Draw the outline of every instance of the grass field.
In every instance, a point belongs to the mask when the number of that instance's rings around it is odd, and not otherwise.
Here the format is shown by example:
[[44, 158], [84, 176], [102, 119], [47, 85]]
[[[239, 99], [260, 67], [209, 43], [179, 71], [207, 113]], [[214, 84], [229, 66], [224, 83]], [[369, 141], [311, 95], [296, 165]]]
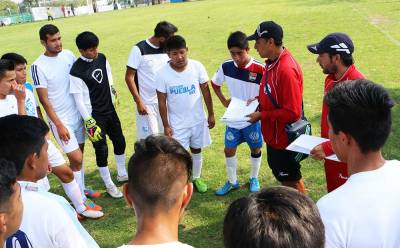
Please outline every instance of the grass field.
[[[127, 142], [127, 156], [131, 155], [136, 137], [134, 114], [135, 106], [124, 81], [125, 65], [131, 47], [137, 42], [152, 35], [152, 31], [156, 23], [161, 20], [167, 20], [178, 26], [180, 35], [185, 37], [189, 47], [190, 57], [202, 61], [211, 77], [221, 63], [230, 56], [226, 48], [226, 39], [231, 31], [241, 30], [249, 34], [254, 31], [259, 22], [270, 19], [282, 25], [284, 30], [284, 43], [301, 65], [304, 73], [304, 100], [306, 116], [312, 121], [314, 134], [319, 134], [319, 123], [324, 77], [319, 66], [315, 61], [316, 56], [307, 51], [306, 45], [318, 41], [328, 33], [337, 31], [346, 32], [351, 36], [355, 44], [355, 58], [357, 67], [370, 79], [385, 86], [396, 100], [400, 103], [400, 14], [400, 3], [396, 1], [380, 1], [272, 0], [210, 0], [187, 3], [158, 5], [151, 7], [123, 10], [86, 16], [54, 20], [61, 31], [64, 47], [79, 55], [73, 41], [78, 33], [87, 30], [95, 32], [100, 38], [100, 51], [106, 54], [113, 69], [114, 78], [120, 98], [119, 112]], [[248, 190], [244, 188], [225, 197], [216, 197], [213, 191], [226, 180], [223, 147], [224, 125], [218, 121], [216, 126], [212, 131], [213, 144], [205, 150], [204, 157], [203, 177], [208, 183], [210, 190], [205, 194], [194, 194], [180, 229], [180, 239], [197, 247], [222, 247], [222, 223], [226, 208], [233, 200], [248, 194]], [[84, 222], [85, 226], [97, 241], [101, 247], [116, 247], [129, 241], [135, 230], [135, 219], [132, 210], [127, 208], [123, 200], [115, 200], [105, 195], [95, 202], [103, 206], [105, 215], [101, 220]], [[47, 22], [37, 22], [9, 27], [0, 28], [0, 54], [13, 51], [23, 54], [30, 62], [34, 61], [43, 50], [39, 42], [38, 29]], [[309, 196], [315, 201], [325, 194], [325, 181], [322, 163], [308, 159], [303, 162], [302, 170]], [[394, 109], [394, 127], [388, 143], [384, 149], [385, 157], [392, 159], [400, 159], [399, 151], [400, 139], [400, 109], [397, 105]], [[104, 190], [95, 165], [94, 152], [89, 142], [85, 151], [86, 181], [91, 188]], [[238, 175], [241, 183], [245, 183], [248, 177], [250, 160], [247, 147], [241, 146], [238, 153], [239, 163]], [[277, 184], [272, 175], [264, 158], [260, 175], [262, 187], [266, 187]], [[217, 97], [213, 94], [216, 119], [219, 120], [224, 110]], [[63, 194], [62, 189], [51, 175], [52, 191]], [[116, 174], [114, 158], [110, 156], [110, 164], [115, 178]], [[258, 59], [258, 53], [252, 48], [251, 54]]]

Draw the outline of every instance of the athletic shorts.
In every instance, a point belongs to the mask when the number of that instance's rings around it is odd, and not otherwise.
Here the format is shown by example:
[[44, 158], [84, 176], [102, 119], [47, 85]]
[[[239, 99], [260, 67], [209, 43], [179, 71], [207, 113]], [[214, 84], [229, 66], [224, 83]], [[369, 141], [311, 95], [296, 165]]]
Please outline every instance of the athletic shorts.
[[145, 105], [148, 113], [147, 115], [140, 115], [136, 108], [136, 119], [137, 135], [137, 140], [144, 139], [148, 136], [154, 134], [161, 134], [165, 131], [163, 131], [163, 126], [161, 118], [159, 112], [158, 104], [156, 103], [154, 104], [147, 104]]
[[267, 146], [267, 154], [268, 164], [272, 171], [276, 179], [281, 182], [284, 181], [296, 181], [301, 179], [302, 177], [300, 169], [301, 167], [300, 163], [295, 160], [294, 157], [296, 153], [283, 149], [275, 149], [268, 145]]
[[205, 122], [190, 128], [177, 129], [173, 129], [173, 138], [175, 138], [185, 149], [189, 149], [189, 147], [196, 149], [202, 148], [207, 146], [211, 144], [211, 138], [209, 130], [207, 121], [203, 121]]
[[72, 125], [64, 125], [68, 130], [70, 137], [70, 139], [66, 142], [62, 141], [59, 136], [57, 130], [56, 126], [51, 122], [49, 122], [49, 125], [52, 132], [57, 142], [65, 153], [69, 153], [78, 149], [79, 149], [79, 144], [84, 144], [85, 142], [86, 137], [85, 130], [83, 122], [81, 118], [79, 118], [79, 121]]
[[58, 150], [51, 140], [47, 140], [48, 146], [47, 153], [48, 151], [48, 159], [49, 163], [52, 168], [62, 165], [66, 164], [66, 162], [60, 151]]
[[235, 148], [241, 144], [241, 143], [246, 142], [250, 148], [251, 149], [261, 148], [263, 142], [261, 130], [260, 122], [256, 122], [256, 123], [242, 129], [238, 129], [229, 127], [227, 125], [225, 132], [225, 147], [228, 148]]

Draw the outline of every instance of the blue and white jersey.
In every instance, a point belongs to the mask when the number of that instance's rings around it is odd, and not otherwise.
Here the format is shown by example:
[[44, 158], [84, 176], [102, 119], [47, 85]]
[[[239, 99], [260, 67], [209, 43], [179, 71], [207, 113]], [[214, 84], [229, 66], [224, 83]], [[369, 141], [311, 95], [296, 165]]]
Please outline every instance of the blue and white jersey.
[[69, 203], [63, 197], [43, 190], [37, 183], [24, 181], [19, 181], [21, 188], [21, 193], [22, 201], [24, 206], [22, 222], [19, 231], [8, 239], [6, 243], [6, 248], [28, 248], [35, 247], [58, 248], [95, 248], [99, 247], [94, 240], [78, 221], [76, 213]]
[[181, 129], [193, 127], [205, 121], [205, 114], [203, 108], [202, 97], [200, 85], [208, 82], [209, 80], [207, 73], [203, 65], [198, 61], [189, 59], [186, 67], [184, 71], [178, 72], [171, 68], [171, 67], [168, 63], [160, 69], [156, 75], [157, 91], [167, 94], [167, 102], [169, 125], [174, 129]]
[[264, 70], [264, 65], [252, 58], [251, 58], [250, 62], [243, 68], [238, 67], [236, 63], [232, 60], [228, 60], [223, 63], [215, 74], [212, 79], [212, 83], [217, 86], [222, 86], [224, 81], [226, 83], [231, 97], [235, 97], [244, 101], [246, 101], [255, 97], [259, 95], [259, 87]]
[[37, 102], [34, 94], [34, 90], [32, 85], [28, 82], [27, 81], [24, 85], [26, 89], [25, 106], [25, 110], [27, 115], [29, 116], [38, 117], [37, 108]]

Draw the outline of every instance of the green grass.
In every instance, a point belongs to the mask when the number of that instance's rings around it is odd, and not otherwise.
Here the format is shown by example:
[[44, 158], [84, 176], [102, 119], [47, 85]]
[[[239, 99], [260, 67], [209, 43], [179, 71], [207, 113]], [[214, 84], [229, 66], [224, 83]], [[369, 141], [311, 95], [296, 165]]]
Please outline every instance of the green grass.
[[[312, 121], [314, 134], [319, 134], [319, 124], [324, 76], [315, 61], [316, 56], [306, 50], [305, 45], [318, 41], [328, 33], [336, 31], [347, 32], [352, 38], [356, 46], [355, 55], [356, 65], [367, 77], [389, 89], [396, 101], [400, 102], [400, 75], [399, 71], [400, 57], [399, 41], [400, 37], [400, 3], [395, 1], [337, 1], [315, 0], [306, 1], [224, 0], [210, 0], [179, 4], [168, 4], [151, 7], [124, 10], [72, 18], [59, 19], [54, 22], [61, 30], [64, 48], [70, 49], [77, 55], [74, 40], [79, 32], [87, 30], [95, 32], [100, 38], [100, 50], [106, 54], [112, 66], [117, 89], [120, 95], [120, 104], [118, 111], [127, 141], [126, 155], [132, 154], [136, 134], [134, 116], [135, 106], [124, 82], [125, 65], [131, 47], [137, 42], [152, 35], [155, 24], [161, 20], [168, 20], [178, 26], [180, 34], [186, 38], [190, 53], [190, 57], [201, 61], [206, 67], [210, 78], [217, 69], [220, 63], [229, 57], [226, 47], [226, 39], [231, 31], [241, 30], [249, 34], [253, 32], [260, 21], [273, 19], [284, 27], [284, 42], [301, 65], [304, 73], [304, 99], [306, 116]], [[180, 229], [180, 239], [197, 247], [222, 247], [222, 221], [227, 207], [233, 200], [249, 194], [245, 188], [224, 197], [214, 197], [214, 190], [226, 180], [223, 153], [223, 142], [224, 126], [218, 121], [216, 126], [212, 131], [213, 144], [205, 150], [203, 176], [208, 183], [210, 190], [205, 194], [194, 194]], [[135, 219], [132, 210], [126, 208], [124, 201], [104, 196], [96, 202], [104, 207], [105, 217], [100, 220], [83, 222], [85, 226], [102, 247], [116, 247], [129, 241], [135, 230]], [[21, 53], [32, 63], [43, 50], [38, 40], [38, 29], [47, 22], [38, 22], [21, 25], [0, 28], [0, 54], [11, 51]], [[325, 180], [322, 163], [308, 159], [303, 162], [302, 171], [310, 197], [315, 201], [325, 194]], [[384, 150], [385, 156], [392, 159], [400, 159], [398, 147], [400, 143], [400, 109], [397, 105], [394, 109], [394, 124], [393, 131]], [[102, 189], [102, 184], [95, 165], [94, 152], [89, 142], [86, 147], [85, 158], [87, 184], [95, 189]], [[249, 167], [249, 154], [247, 146], [241, 146], [238, 150], [239, 166], [238, 173], [240, 182], [244, 183], [248, 179]], [[262, 186], [278, 185], [267, 166], [265, 152], [260, 175]], [[213, 93], [214, 103], [217, 121], [225, 110]], [[51, 177], [54, 192], [63, 194], [62, 190], [55, 178]], [[111, 155], [110, 164], [115, 178], [115, 163]], [[256, 51], [251, 49], [252, 56], [258, 58]]]

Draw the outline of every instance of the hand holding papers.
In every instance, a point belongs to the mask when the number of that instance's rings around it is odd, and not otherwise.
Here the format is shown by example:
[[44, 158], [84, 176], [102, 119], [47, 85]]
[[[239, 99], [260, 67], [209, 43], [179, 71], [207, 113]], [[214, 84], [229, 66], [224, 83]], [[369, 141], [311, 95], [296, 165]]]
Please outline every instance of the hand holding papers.
[[[300, 135], [297, 139], [290, 144], [286, 149], [287, 150], [298, 152], [306, 154], [310, 154], [311, 150], [316, 146], [328, 140], [324, 138], [307, 135]], [[340, 162], [339, 161], [339, 160], [335, 154], [332, 155], [325, 158], [327, 159]]]
[[233, 97], [231, 100], [229, 105], [227, 109], [221, 119], [222, 122], [233, 128], [241, 129], [250, 125], [251, 124], [248, 122], [249, 118], [245, 116], [248, 115], [256, 111], [258, 104], [259, 104], [257, 100], [253, 101], [248, 105], [247, 106], [247, 101], [243, 101], [237, 98]]

